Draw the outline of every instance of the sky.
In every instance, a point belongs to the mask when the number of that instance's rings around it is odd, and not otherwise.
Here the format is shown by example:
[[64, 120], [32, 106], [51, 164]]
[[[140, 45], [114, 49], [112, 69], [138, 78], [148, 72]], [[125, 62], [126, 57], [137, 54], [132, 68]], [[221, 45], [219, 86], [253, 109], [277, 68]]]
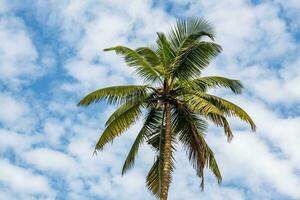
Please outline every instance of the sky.
[[183, 149], [179, 146], [175, 156], [176, 168], [170, 190], [170, 200], [257, 200], [292, 200], [300, 199], [300, 156], [299, 152], [300, 136], [300, 45], [300, 0], [222, 0], [188, 0], [161, 1], [157, 0], [84, 0], [47, 0], [0, 0], [0, 200], [33, 199], [83, 200], [88, 199], [111, 200], [123, 199], [127, 200], [154, 199], [147, 190], [145, 183], [145, 177], [154, 159], [154, 153], [145, 145], [139, 153], [135, 167], [125, 175], [121, 176], [122, 164], [140, 127], [139, 123], [95, 156], [93, 150], [106, 120], [114, 108], [103, 103], [86, 108], [79, 108], [75, 105], [86, 94], [98, 88], [115, 85], [140, 83], [131, 69], [126, 66], [121, 58], [113, 53], [101, 50], [116, 45], [124, 45], [132, 48], [151, 45], [155, 42], [156, 32], [167, 31], [177, 19], [191, 16], [204, 17], [215, 26], [217, 43], [223, 47], [223, 51], [204, 72], [205, 75], [219, 75], [241, 80], [245, 87], [242, 95], [234, 95], [224, 90], [211, 91], [240, 105], [251, 115], [257, 126], [257, 131], [253, 134], [248, 126], [234, 119], [229, 119], [234, 133], [234, 140], [228, 144], [221, 129], [210, 124], [206, 139], [214, 152], [223, 176], [223, 181], [219, 186], [209, 170], [205, 170], [205, 191], [200, 191], [200, 181], [190, 165]]

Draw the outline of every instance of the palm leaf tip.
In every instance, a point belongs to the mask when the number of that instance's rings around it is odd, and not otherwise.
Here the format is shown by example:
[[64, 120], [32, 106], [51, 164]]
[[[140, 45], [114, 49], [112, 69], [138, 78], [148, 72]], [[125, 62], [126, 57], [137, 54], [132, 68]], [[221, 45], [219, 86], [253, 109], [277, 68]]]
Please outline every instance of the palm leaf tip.
[[86, 98], [84, 98], [80, 100], [77, 104], [78, 108], [80, 106], [87, 106], [90, 104], [86, 102]]
[[102, 50], [104, 51], [110, 51], [114, 50], [114, 47], [109, 47], [111, 48], [106, 48]]
[[256, 124], [251, 120], [250, 124], [252, 132], [255, 132], [257, 127], [256, 128]]

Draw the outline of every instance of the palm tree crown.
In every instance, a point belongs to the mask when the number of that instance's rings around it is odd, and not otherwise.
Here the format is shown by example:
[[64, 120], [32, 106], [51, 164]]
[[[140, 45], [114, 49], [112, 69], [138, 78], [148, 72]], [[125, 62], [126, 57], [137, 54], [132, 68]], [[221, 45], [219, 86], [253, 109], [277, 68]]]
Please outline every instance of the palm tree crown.
[[[243, 87], [240, 81], [218, 76], [201, 77], [201, 71], [207, 67], [212, 59], [220, 53], [223, 48], [214, 42], [214, 30], [210, 23], [200, 18], [180, 19], [168, 34], [157, 33], [156, 45], [152, 47], [141, 47], [134, 50], [124, 46], [115, 46], [104, 51], [113, 51], [123, 56], [127, 65], [134, 68], [137, 75], [145, 81], [145, 85], [128, 85], [108, 87], [97, 90], [89, 94], [80, 101], [78, 105], [85, 106], [104, 100], [111, 104], [120, 105], [106, 122], [106, 126], [95, 147], [95, 151], [102, 150], [107, 143], [111, 142], [132, 126], [144, 114], [144, 122], [130, 150], [123, 167], [122, 174], [128, 171], [134, 164], [139, 147], [144, 143], [150, 145], [156, 153], [154, 164], [150, 169], [146, 179], [146, 183], [150, 191], [157, 197], [163, 200], [167, 199], [169, 186], [171, 181], [171, 173], [174, 169], [174, 161], [175, 143], [180, 142], [184, 147], [188, 157], [197, 174], [201, 179], [200, 188], [204, 188], [204, 168], [208, 167], [220, 183], [222, 179], [213, 151], [209, 147], [204, 138], [204, 134], [207, 129], [206, 119], [223, 128], [229, 142], [233, 136], [227, 117], [236, 117], [248, 123], [254, 132], [255, 124], [248, 114], [240, 107], [222, 98], [208, 93], [209, 88], [226, 87], [236, 94], [240, 94]], [[208, 37], [209, 41], [202, 39]]]

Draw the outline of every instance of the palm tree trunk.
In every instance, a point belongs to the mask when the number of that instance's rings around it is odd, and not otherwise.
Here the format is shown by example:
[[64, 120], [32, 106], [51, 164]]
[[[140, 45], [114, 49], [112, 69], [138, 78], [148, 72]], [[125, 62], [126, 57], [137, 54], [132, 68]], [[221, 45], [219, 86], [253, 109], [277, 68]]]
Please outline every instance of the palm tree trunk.
[[169, 103], [166, 103], [165, 106], [165, 115], [166, 113], [165, 124], [166, 128], [165, 133], [165, 139], [164, 152], [163, 167], [162, 182], [162, 186], [161, 191], [160, 200], [167, 200], [168, 196], [169, 184], [171, 169], [171, 112]]

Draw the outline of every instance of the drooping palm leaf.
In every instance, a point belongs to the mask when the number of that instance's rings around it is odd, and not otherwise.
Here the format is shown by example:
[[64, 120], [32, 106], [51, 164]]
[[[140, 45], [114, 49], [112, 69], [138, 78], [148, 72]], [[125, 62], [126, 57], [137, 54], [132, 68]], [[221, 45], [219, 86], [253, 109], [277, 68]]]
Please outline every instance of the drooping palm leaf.
[[[175, 132], [179, 135], [179, 140], [183, 145], [187, 153], [189, 159], [192, 165], [195, 169], [198, 176], [203, 179], [203, 172], [205, 165], [205, 151], [204, 144], [200, 143], [199, 138], [201, 130], [202, 134], [206, 129], [206, 125], [204, 121], [200, 120], [197, 116], [189, 111], [185, 106], [181, 104], [177, 104], [175, 108], [174, 115], [174, 119], [173, 124]], [[198, 126], [197, 128], [196, 123]], [[202, 187], [202, 182], [201, 185]]]
[[102, 150], [105, 144], [112, 142], [114, 138], [115, 138], [125, 131], [129, 128], [130, 128], [133, 123], [135, 123], [141, 114], [141, 104], [135, 104], [130, 107], [124, 112], [108, 124], [107, 126], [100, 137], [96, 145], [95, 150]]
[[218, 183], [221, 183], [222, 179], [222, 176], [220, 171], [216, 160], [213, 152], [210, 148], [205, 141], [203, 137], [199, 137], [200, 140], [202, 140], [202, 143], [205, 143], [205, 153], [206, 163], [206, 167], [208, 167], [212, 172], [217, 179]]
[[223, 115], [223, 112], [218, 108], [208, 101], [197, 96], [193, 95], [188, 95], [186, 96], [185, 97], [185, 104], [192, 112], [197, 113], [203, 116], [207, 116], [210, 114], [214, 114]]
[[148, 188], [156, 198], [159, 198], [161, 189], [161, 182], [162, 182], [160, 174], [162, 174], [162, 170], [160, 167], [160, 162], [162, 162], [162, 158], [161, 158], [158, 156], [156, 156], [155, 160], [146, 177], [146, 183]]
[[229, 101], [219, 97], [205, 93], [203, 93], [197, 92], [199, 93], [195, 93], [198, 97], [202, 98], [210, 102], [215, 106], [221, 110], [224, 114], [224, 116], [230, 116], [228, 117], [234, 116], [239, 118], [250, 125], [250, 126], [253, 132], [254, 130], [255, 132], [256, 126], [254, 122], [248, 114], [240, 107]]
[[229, 123], [224, 115], [218, 114], [210, 113], [205, 117], [207, 118], [216, 125], [222, 127], [223, 127], [226, 138], [227, 136], [227, 141], [230, 142], [233, 138], [233, 134], [231, 129]]
[[134, 164], [135, 158], [138, 152], [139, 147], [143, 144], [143, 143], [159, 126], [161, 124], [162, 116], [161, 112], [156, 110], [157, 109], [151, 109], [147, 115], [147, 116], [143, 125], [143, 126], [137, 136], [128, 154], [123, 166], [122, 171], [122, 175], [126, 173]]
[[211, 121], [218, 126], [225, 128], [223, 129], [229, 143], [232, 140], [233, 136], [230, 126], [223, 112], [217, 107], [207, 100], [194, 95], [191, 96], [190, 95], [188, 99], [188, 103], [186, 103], [186, 106], [192, 110], [193, 112], [198, 113]]
[[200, 185], [203, 190], [204, 187], [204, 168], [208, 167], [212, 170], [219, 183], [222, 179], [222, 178], [213, 154], [203, 138], [203, 134], [206, 130], [206, 124], [203, 120], [199, 118], [192, 112], [188, 108], [181, 104], [177, 104], [175, 108], [174, 115], [174, 119], [173, 124], [177, 134], [179, 135], [179, 139], [184, 146], [187, 152], [188, 157], [192, 165], [195, 169], [198, 176], [202, 179]]

